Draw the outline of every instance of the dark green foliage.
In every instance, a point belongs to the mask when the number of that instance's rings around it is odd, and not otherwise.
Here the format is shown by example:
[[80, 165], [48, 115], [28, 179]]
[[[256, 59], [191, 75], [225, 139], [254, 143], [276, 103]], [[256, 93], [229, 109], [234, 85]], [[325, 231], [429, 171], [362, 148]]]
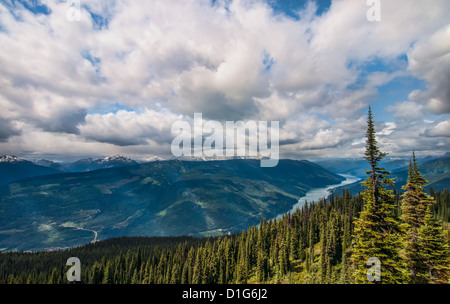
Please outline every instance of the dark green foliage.
[[[323, 200], [316, 203], [307, 204], [292, 214], [288, 214], [276, 220], [264, 220], [240, 234], [207, 239], [186, 237], [131, 238], [127, 237], [117, 238], [62, 251], [29, 253], [7, 252], [0, 254], [0, 283], [69, 283], [65, 278], [68, 267], [66, 263], [68, 258], [74, 256], [81, 260], [81, 283], [141, 284], [188, 283], [235, 283], [239, 282], [290, 283], [354, 283], [354, 265], [350, 259], [354, 219], [358, 217], [363, 205], [362, 194], [354, 197], [345, 191], [340, 195], [334, 194], [327, 202]], [[434, 193], [437, 203], [431, 209], [435, 215], [444, 214], [443, 209], [450, 207], [450, 198], [448, 191]], [[442, 235], [442, 229], [438, 234], [430, 224], [423, 234], [424, 240], [434, 235]], [[297, 254], [292, 251], [293, 243], [297, 243]], [[293, 242], [294, 235], [299, 240]], [[434, 257], [430, 256], [429, 260], [433, 261]]]
[[445, 237], [445, 233], [441, 226], [436, 221], [431, 211], [431, 207], [428, 205], [424, 219], [424, 223], [418, 230], [418, 236], [417, 247], [419, 255], [419, 259], [422, 261], [421, 265], [416, 274], [418, 284], [419, 283], [449, 283], [450, 273], [450, 262], [449, 247]]
[[[402, 196], [402, 218], [406, 226], [406, 232], [404, 236], [404, 244], [405, 248], [404, 253], [409, 272], [410, 281], [413, 283], [447, 283], [450, 276], [450, 258], [448, 245], [443, 227], [438, 224], [432, 211], [432, 207], [435, 203], [434, 199], [426, 193], [423, 187], [427, 182], [418, 169], [415, 159], [415, 155], [413, 153], [413, 161], [410, 165], [407, 184], [402, 188], [406, 191]], [[445, 212], [442, 213], [446, 217]]]
[[432, 198], [425, 193], [424, 187], [428, 182], [422, 175], [418, 169], [414, 153], [413, 154], [413, 162], [410, 163], [407, 184], [403, 188], [405, 191], [402, 197], [402, 221], [407, 224], [410, 228], [414, 230], [424, 224], [425, 213], [428, 207], [433, 204]]
[[369, 283], [367, 276], [368, 267], [366, 263], [371, 258], [378, 258], [382, 264], [381, 279], [381, 283], [389, 284], [398, 283], [403, 283], [406, 279], [404, 262], [400, 254], [400, 250], [402, 247], [400, 235], [401, 231], [395, 211], [395, 196], [389, 188], [393, 186], [393, 181], [387, 177], [390, 174], [385, 169], [380, 167], [379, 162], [387, 155], [378, 149], [371, 110], [369, 107], [368, 124], [365, 158], [371, 166], [371, 170], [366, 172], [369, 176], [363, 184], [365, 187], [363, 194], [364, 208], [359, 217], [355, 222], [355, 230], [352, 260], [355, 266], [355, 271], [354, 275], [357, 283]]
[[402, 196], [402, 203], [401, 207], [402, 211], [402, 220], [405, 224], [406, 230], [404, 237], [404, 253], [406, 260], [407, 267], [409, 271], [409, 275], [411, 283], [422, 283], [425, 281], [422, 273], [426, 271], [427, 267], [423, 257], [423, 253], [419, 245], [419, 230], [424, 225], [426, 212], [433, 203], [433, 199], [426, 193], [423, 187], [427, 182], [427, 181], [418, 170], [414, 152], [413, 155], [413, 160], [409, 167], [407, 184], [403, 188], [405, 191]]

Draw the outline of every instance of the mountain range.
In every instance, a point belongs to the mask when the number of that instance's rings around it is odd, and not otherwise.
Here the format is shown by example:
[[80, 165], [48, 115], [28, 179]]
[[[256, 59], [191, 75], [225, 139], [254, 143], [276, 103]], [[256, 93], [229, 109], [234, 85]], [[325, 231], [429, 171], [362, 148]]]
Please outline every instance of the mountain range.
[[7, 155], [5, 156], [0, 156], [0, 185], [5, 185], [15, 181], [31, 177], [47, 175], [56, 174], [62, 173], [63, 172], [50, 166], [42, 166], [26, 160], [20, 159], [14, 156]]
[[128, 157], [119, 155], [115, 156], [111, 156], [103, 158], [97, 159], [88, 158], [75, 161], [75, 162], [61, 164], [61, 166], [65, 168], [70, 172], [80, 172], [95, 171], [93, 170], [112, 168], [137, 165], [138, 162]]
[[167, 236], [184, 235], [205, 236], [239, 232], [252, 225], [258, 224], [263, 218], [274, 218], [279, 214], [288, 211], [308, 190], [341, 183], [345, 178], [308, 161], [281, 160], [275, 168], [261, 168], [259, 160], [235, 160], [214, 161], [162, 161], [83, 172], [54, 174], [29, 178], [0, 186], [0, 250], [45, 250], [75, 246], [102, 239], [120, 236]]
[[[313, 162], [282, 159], [275, 168], [261, 168], [259, 160], [243, 159], [198, 161], [170, 160], [141, 163], [124, 156], [116, 156], [97, 159], [89, 158], [69, 163], [59, 163], [47, 160], [28, 161], [12, 156], [1, 156], [0, 164], [0, 250], [44, 250], [76, 246], [90, 242], [117, 236], [169, 236], [182, 235], [205, 236], [239, 232], [265, 218], [272, 218], [289, 210], [308, 190], [338, 184], [345, 179], [337, 174], [351, 174], [364, 179], [367, 165], [364, 159], [330, 159]], [[439, 190], [450, 187], [450, 154], [439, 157], [428, 157], [418, 160], [419, 169], [429, 181], [428, 188]], [[398, 157], [384, 160], [383, 166], [391, 172], [398, 191], [406, 182], [409, 157]], [[361, 181], [345, 186], [353, 195], [362, 190]], [[334, 191], [341, 191], [342, 187], [337, 187]]]
[[[336, 158], [322, 159], [314, 160], [314, 162], [331, 171], [342, 174], [348, 174], [362, 178], [366, 177], [365, 171], [370, 170], [370, 166], [366, 159], [362, 158]], [[392, 172], [398, 170], [402, 170], [408, 167], [411, 156], [400, 156], [392, 157], [386, 156], [380, 163], [381, 166]], [[446, 153], [445, 155], [441, 156], [428, 156], [416, 159], [419, 163], [423, 163], [435, 160], [441, 158], [446, 157], [450, 157], [450, 153]]]
[[[417, 160], [417, 166], [422, 175], [429, 181], [425, 187], [428, 191], [431, 188], [442, 191], [446, 188], [450, 189], [450, 153], [447, 153], [440, 157], [428, 157]], [[406, 158], [401, 160], [391, 161], [386, 161], [381, 165], [392, 173], [388, 176], [394, 180], [396, 190], [400, 192], [402, 191], [402, 187], [406, 184], [408, 177], [408, 168], [410, 159]], [[361, 181], [344, 186], [346, 187], [339, 187], [335, 188], [335, 191], [339, 191], [344, 188], [348, 189], [350, 193], [354, 195], [363, 190], [363, 186], [361, 185]], [[369, 170], [364, 167], [361, 168], [364, 175], [359, 175], [359, 177], [364, 178], [368, 176], [364, 174], [364, 170]], [[330, 169], [330, 166], [323, 166], [326, 168]]]
[[23, 179], [31, 177], [72, 172], [84, 172], [102, 169], [137, 165], [138, 162], [128, 157], [119, 155], [115, 156], [109, 156], [104, 158], [96, 159], [90, 158], [82, 159], [72, 162], [62, 163], [44, 159], [34, 160], [27, 160], [21, 159], [15, 156], [5, 155], [0, 157], [0, 185], [3, 185]]

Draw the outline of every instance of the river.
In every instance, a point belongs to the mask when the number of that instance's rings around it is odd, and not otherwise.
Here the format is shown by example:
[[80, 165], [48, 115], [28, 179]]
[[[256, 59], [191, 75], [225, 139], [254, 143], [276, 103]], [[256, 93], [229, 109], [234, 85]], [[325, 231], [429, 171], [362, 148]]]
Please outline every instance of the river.
[[[291, 214], [297, 209], [302, 207], [306, 202], [317, 202], [321, 199], [326, 198], [330, 195], [330, 190], [339, 187], [347, 185], [355, 182], [361, 180], [360, 178], [351, 175], [345, 174], [337, 174], [346, 178], [346, 179], [339, 184], [331, 185], [327, 186], [323, 188], [314, 188], [307, 192], [305, 196], [301, 197], [298, 201], [292, 208], [290, 211]], [[281, 218], [281, 217], [288, 212], [283, 213], [278, 215], [277, 218]]]

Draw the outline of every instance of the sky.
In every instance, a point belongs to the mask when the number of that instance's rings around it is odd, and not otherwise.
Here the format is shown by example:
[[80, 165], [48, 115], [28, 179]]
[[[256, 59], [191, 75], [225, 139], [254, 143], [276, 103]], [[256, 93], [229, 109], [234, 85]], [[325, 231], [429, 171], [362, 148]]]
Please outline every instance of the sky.
[[[394, 1], [336, 0], [316, 1], [290, 0], [213, 0], [172, 1], [71, 0], [67, 1], [37, 0], [0, 0], [0, 154], [11, 154], [26, 158], [64, 159], [122, 154], [138, 159], [171, 158], [172, 124], [178, 120], [192, 121], [195, 113], [202, 113], [203, 121], [278, 121], [280, 126], [280, 157], [298, 159], [341, 157], [361, 157], [364, 151], [367, 111], [370, 104], [373, 111], [380, 149], [393, 156], [410, 155], [414, 149], [417, 155], [441, 155], [450, 149], [450, 0], [398, 0]], [[380, 21], [369, 20], [367, 11], [377, 9]]]

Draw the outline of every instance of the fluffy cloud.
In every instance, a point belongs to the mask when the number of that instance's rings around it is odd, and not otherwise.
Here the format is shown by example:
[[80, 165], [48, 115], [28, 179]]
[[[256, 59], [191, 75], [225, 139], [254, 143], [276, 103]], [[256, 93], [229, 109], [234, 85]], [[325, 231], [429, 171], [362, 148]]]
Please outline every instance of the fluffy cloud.
[[170, 128], [173, 122], [182, 118], [169, 113], [163, 113], [146, 109], [141, 114], [134, 111], [129, 111], [121, 110], [114, 114], [110, 113], [102, 115], [100, 114], [90, 114], [86, 116], [86, 123], [79, 125], [79, 129], [82, 136], [90, 140], [108, 143], [120, 146], [141, 145], [148, 143], [150, 141], [160, 144], [170, 144]]
[[[285, 155], [357, 155], [361, 147], [352, 144], [364, 136], [365, 112], [368, 104], [378, 105], [379, 87], [388, 85], [391, 81], [412, 75], [424, 81], [425, 87], [412, 89], [408, 99], [385, 105], [385, 112], [392, 113], [395, 120], [380, 128], [382, 143], [390, 152], [400, 152], [420, 142], [442, 150], [441, 130], [446, 118], [435, 119], [433, 115], [449, 113], [450, 45], [448, 19], [450, 4], [447, 0], [423, 1], [382, 1], [380, 22], [369, 22], [366, 17], [368, 6], [361, 0], [333, 1], [327, 12], [317, 16], [314, 1], [297, 11], [297, 19], [275, 12], [268, 1], [209, 1], [82, 1], [80, 22], [67, 20], [67, 2], [43, 0], [42, 4], [48, 8], [45, 13], [33, 11], [17, 2], [0, 3], [0, 128], [0, 149], [6, 151], [16, 149], [66, 153], [70, 150], [84, 154], [122, 151], [126, 154], [147, 154], [149, 150], [169, 154], [170, 130], [173, 121], [200, 111], [205, 119], [226, 120], [278, 120], [281, 124], [281, 153]], [[52, 149], [36, 143], [30, 135], [42, 137], [42, 142], [55, 138]], [[383, 71], [369, 71], [367, 65], [375, 60], [385, 66]], [[128, 109], [114, 111], [117, 102]], [[432, 125], [422, 122], [425, 118], [437, 121]], [[408, 60], [406, 64], [400, 59], [406, 55]]]
[[428, 130], [426, 132], [428, 136], [435, 137], [450, 137], [450, 120], [446, 120], [448, 121], [443, 121], [438, 123], [437, 125], [430, 129], [426, 129]]
[[437, 114], [450, 113], [450, 25], [447, 25], [431, 36], [421, 40], [415, 44], [408, 54], [410, 63], [409, 67], [412, 73], [417, 77], [426, 81], [428, 89], [427, 91], [416, 91], [413, 96], [414, 100], [427, 104], [430, 109]]
[[423, 117], [425, 109], [424, 105], [415, 103], [416, 102], [410, 101], [404, 101], [402, 102], [398, 102], [388, 108], [389, 111], [393, 113], [394, 117], [398, 120], [402, 121], [413, 122], [420, 120], [421, 117]]

